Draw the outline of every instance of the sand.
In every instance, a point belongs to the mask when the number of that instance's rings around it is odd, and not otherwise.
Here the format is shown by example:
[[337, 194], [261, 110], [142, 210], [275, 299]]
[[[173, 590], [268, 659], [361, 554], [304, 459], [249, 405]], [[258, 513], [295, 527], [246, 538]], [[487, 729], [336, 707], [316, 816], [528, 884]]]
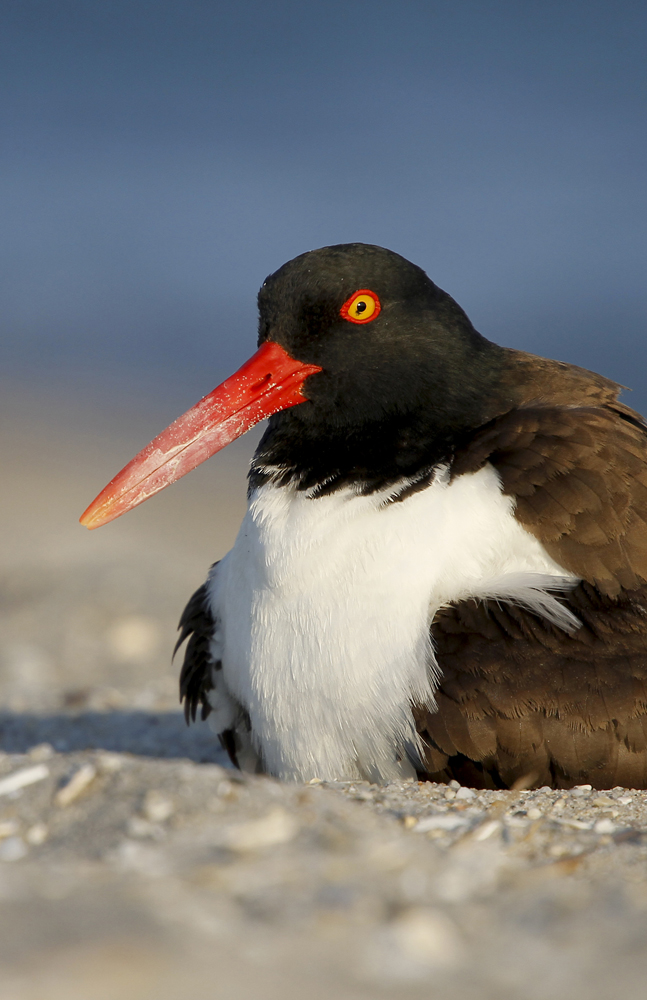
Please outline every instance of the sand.
[[491, 792], [408, 782], [379, 787], [360, 782], [294, 785], [233, 772], [204, 724], [187, 729], [177, 707], [177, 668], [170, 660], [176, 622], [188, 596], [231, 543], [244, 505], [244, 467], [251, 443], [243, 443], [119, 522], [91, 534], [76, 526], [76, 517], [106, 481], [158, 428], [151, 416], [121, 408], [119, 417], [93, 414], [52, 399], [5, 392], [0, 492], [3, 525], [9, 525], [0, 564], [0, 1000], [175, 1000], [185, 996], [340, 999], [412, 997], [513, 1000], [644, 998], [647, 978], [647, 795], [629, 789]]

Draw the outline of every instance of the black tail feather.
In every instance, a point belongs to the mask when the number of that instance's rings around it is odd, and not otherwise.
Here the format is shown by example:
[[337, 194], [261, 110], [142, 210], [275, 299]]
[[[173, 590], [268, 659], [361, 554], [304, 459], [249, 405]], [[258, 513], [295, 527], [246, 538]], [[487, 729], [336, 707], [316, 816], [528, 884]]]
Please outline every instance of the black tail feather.
[[187, 723], [195, 721], [199, 707], [201, 720], [205, 720], [211, 712], [211, 706], [208, 699], [208, 692], [214, 688], [211, 673], [213, 668], [218, 666], [211, 657], [210, 646], [214, 631], [215, 622], [208, 604], [207, 583], [204, 583], [192, 596], [183, 612], [178, 626], [180, 636], [174, 650], [174, 657], [182, 643], [188, 639], [179, 684], [180, 702], [184, 701], [184, 712]]

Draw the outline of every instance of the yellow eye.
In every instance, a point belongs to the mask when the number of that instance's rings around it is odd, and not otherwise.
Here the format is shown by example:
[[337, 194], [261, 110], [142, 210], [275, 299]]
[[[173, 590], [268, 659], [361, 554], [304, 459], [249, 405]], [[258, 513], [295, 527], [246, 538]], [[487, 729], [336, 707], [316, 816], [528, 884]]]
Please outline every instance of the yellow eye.
[[381, 310], [381, 305], [378, 297], [373, 291], [366, 289], [362, 289], [357, 291], [345, 302], [340, 311], [340, 315], [345, 319], [354, 323], [361, 324], [374, 320], [379, 314]]

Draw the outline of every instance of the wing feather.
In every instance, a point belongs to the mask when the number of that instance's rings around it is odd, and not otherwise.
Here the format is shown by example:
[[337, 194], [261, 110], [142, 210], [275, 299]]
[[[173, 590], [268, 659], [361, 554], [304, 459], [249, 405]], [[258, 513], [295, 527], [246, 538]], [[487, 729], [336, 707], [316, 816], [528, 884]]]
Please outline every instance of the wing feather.
[[429, 757], [428, 774], [439, 780], [465, 776], [466, 759], [472, 768], [467, 777], [473, 783], [506, 787], [530, 774], [534, 784], [552, 784], [561, 787], [587, 782], [601, 788], [620, 784], [632, 787], [643, 787], [647, 778], [647, 585], [613, 598], [600, 592], [594, 585], [584, 582], [561, 598], [582, 623], [582, 627], [570, 635], [529, 610], [496, 601], [464, 601], [442, 609], [432, 624], [432, 636], [442, 677], [437, 695], [438, 712], [417, 708], [416, 718], [424, 743], [441, 751], [448, 759], [440, 768], [438, 759]]
[[515, 498], [515, 516], [526, 529], [533, 534], [560, 565], [593, 584], [605, 595], [617, 596], [622, 589], [635, 589], [647, 581], [647, 428], [640, 417], [622, 406], [544, 406], [519, 407], [486, 425], [456, 456], [452, 468], [452, 477], [479, 470], [488, 461], [500, 474], [503, 492]]

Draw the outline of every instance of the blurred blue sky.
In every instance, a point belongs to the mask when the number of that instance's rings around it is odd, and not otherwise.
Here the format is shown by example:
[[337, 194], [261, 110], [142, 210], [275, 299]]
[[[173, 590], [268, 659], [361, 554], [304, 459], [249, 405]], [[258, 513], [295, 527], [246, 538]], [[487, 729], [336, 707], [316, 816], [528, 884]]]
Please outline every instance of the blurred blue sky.
[[5, 376], [82, 394], [133, 392], [136, 386], [187, 407], [243, 361], [255, 348], [257, 288], [267, 274], [298, 253], [321, 245], [358, 240], [387, 246], [414, 260], [461, 303], [479, 330], [494, 340], [603, 371], [637, 390], [627, 401], [647, 410], [647, 210], [647, 6], [643, 0], [372, 0], [235, 0], [4, 0], [0, 7], [0, 115], [2, 295], [0, 333]]

